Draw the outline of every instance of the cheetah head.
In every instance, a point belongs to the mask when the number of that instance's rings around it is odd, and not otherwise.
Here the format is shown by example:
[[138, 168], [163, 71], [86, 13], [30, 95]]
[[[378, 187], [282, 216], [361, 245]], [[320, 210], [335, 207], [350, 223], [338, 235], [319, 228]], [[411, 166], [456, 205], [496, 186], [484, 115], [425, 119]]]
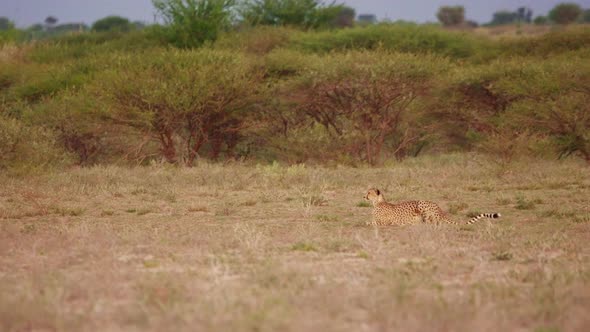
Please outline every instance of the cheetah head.
[[372, 189], [369, 189], [364, 197], [366, 200], [370, 201], [374, 204], [384, 201], [383, 195], [382, 194], [379, 189], [374, 188], [370, 188]]

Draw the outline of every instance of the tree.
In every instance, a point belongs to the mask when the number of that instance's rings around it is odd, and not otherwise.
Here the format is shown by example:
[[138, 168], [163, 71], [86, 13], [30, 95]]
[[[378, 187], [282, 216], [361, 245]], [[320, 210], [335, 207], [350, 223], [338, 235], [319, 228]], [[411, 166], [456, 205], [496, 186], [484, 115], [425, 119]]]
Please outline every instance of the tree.
[[360, 14], [358, 17], [358, 22], [362, 25], [371, 25], [377, 23], [377, 19], [376, 15], [372, 14]]
[[418, 99], [429, 90], [430, 80], [434, 73], [440, 69], [440, 63], [435, 67], [433, 59], [418, 59], [412, 56], [379, 52], [355, 52], [345, 55], [316, 61], [311, 69], [302, 75], [301, 83], [293, 90], [293, 99], [298, 99], [299, 112], [307, 115], [317, 123], [323, 125], [334, 141], [344, 146], [336, 147], [337, 151], [343, 151], [351, 157], [360, 159], [372, 165], [379, 164], [383, 156], [402, 158], [410, 154], [421, 142], [429, 130], [424, 126], [418, 125], [419, 112], [414, 107]]
[[569, 24], [575, 22], [579, 18], [582, 13], [582, 9], [578, 4], [574, 3], [562, 3], [555, 6], [549, 13], [549, 17], [553, 22], [564, 25]]
[[2, 31], [14, 29], [15, 25], [14, 24], [11, 20], [6, 17], [0, 17], [0, 31]]
[[437, 15], [438, 20], [445, 26], [455, 26], [460, 25], [464, 22], [465, 18], [465, 10], [463, 6], [444, 6], [439, 8]]
[[545, 16], [537, 16], [534, 20], [534, 24], [539, 25], [544, 25], [548, 23], [549, 21], [549, 19]]
[[505, 11], [498, 11], [493, 14], [493, 17], [491, 23], [490, 21], [490, 25], [502, 25], [511, 24], [517, 22], [519, 19], [519, 15], [517, 12]]
[[306, 28], [312, 28], [326, 26], [334, 26], [336, 21], [341, 14], [344, 18], [349, 17], [352, 8], [334, 4], [324, 5], [320, 0], [247, 0], [241, 8], [241, 14], [245, 21], [252, 25], [296, 26]]
[[261, 81], [262, 75], [254, 63], [245, 57], [229, 52], [202, 49], [193, 51], [159, 51], [139, 59], [135, 57], [125, 57], [120, 59], [118, 67], [104, 73], [104, 77], [96, 84], [96, 93], [105, 96], [112, 107], [109, 116], [113, 123], [125, 125], [140, 131], [147, 137], [159, 142], [161, 156], [170, 163], [183, 162], [190, 166], [201, 153], [204, 147], [208, 147], [212, 159], [216, 159], [225, 147], [226, 155], [231, 156], [241, 137], [241, 133], [250, 124], [247, 120], [258, 95], [262, 88]]
[[530, 23], [532, 22], [532, 17], [533, 13], [532, 9], [525, 7], [519, 7], [517, 10], [517, 18], [519, 22], [523, 22]]
[[235, 4], [235, 0], [152, 0], [153, 4], [168, 26], [164, 31], [166, 37], [173, 43], [180, 47], [197, 47], [208, 41], [213, 41], [217, 39], [219, 33], [227, 28], [231, 25], [232, 17], [232, 11]]
[[354, 21], [356, 14], [355, 10], [353, 8], [342, 5], [333, 6], [321, 7], [316, 10], [315, 17], [314, 27], [342, 28], [347, 27], [351, 27], [354, 25]]
[[581, 17], [581, 21], [584, 23], [590, 23], [590, 9], [588, 9], [584, 11]]
[[120, 31], [125, 32], [131, 30], [132, 26], [129, 20], [125, 18], [118, 16], [108, 16], [98, 20], [91, 26], [93, 31], [101, 32], [110, 31]]
[[356, 17], [356, 12], [353, 8], [345, 6], [342, 6], [336, 18], [334, 23], [336, 27], [351, 27], [354, 25], [355, 15]]
[[45, 20], [45, 25], [46, 23], [47, 28], [52, 28], [56, 23], [57, 25], [58, 19], [56, 17], [52, 16], [48, 16]]

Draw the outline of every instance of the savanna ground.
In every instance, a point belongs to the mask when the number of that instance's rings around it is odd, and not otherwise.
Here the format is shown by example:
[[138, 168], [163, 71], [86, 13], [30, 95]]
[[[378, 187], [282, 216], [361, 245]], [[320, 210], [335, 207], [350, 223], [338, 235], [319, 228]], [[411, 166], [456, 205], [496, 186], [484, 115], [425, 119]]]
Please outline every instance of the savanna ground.
[[[0, 194], [0, 331], [133, 331], [194, 330], [247, 331], [374, 331], [389, 330], [412, 331], [582, 331], [590, 329], [590, 170], [580, 161], [520, 161], [502, 169], [485, 158], [471, 154], [416, 158], [382, 168], [329, 168], [294, 166], [256, 166], [237, 163], [225, 165], [203, 163], [191, 169], [156, 165], [142, 168], [94, 167], [20, 178], [2, 176]], [[502, 220], [486, 220], [472, 226], [366, 227], [371, 210], [361, 199], [368, 186], [379, 186], [389, 200], [424, 199], [434, 200], [460, 221], [477, 212], [501, 212]]]

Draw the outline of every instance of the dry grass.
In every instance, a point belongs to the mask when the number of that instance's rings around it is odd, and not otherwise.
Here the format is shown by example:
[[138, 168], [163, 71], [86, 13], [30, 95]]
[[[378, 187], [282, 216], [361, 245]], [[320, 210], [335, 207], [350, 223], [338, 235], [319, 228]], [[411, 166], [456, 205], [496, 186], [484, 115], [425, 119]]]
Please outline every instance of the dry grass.
[[[51, 331], [187, 330], [256, 331], [348, 330], [459, 331], [489, 330], [574, 331], [590, 330], [590, 246], [590, 171], [582, 163], [534, 161], [516, 163], [506, 172], [496, 172], [495, 166], [471, 155], [415, 159], [384, 169], [321, 168], [203, 164], [192, 169], [159, 167], [137, 168], [98, 167], [20, 179], [0, 177], [0, 331], [46, 330]], [[380, 186], [390, 200], [419, 198], [434, 200], [454, 213], [453, 217], [466, 219], [469, 212], [498, 211], [505, 216], [498, 221], [484, 221], [473, 226], [419, 226], [375, 228], [363, 225], [370, 217], [370, 209], [359, 203], [368, 186]]]

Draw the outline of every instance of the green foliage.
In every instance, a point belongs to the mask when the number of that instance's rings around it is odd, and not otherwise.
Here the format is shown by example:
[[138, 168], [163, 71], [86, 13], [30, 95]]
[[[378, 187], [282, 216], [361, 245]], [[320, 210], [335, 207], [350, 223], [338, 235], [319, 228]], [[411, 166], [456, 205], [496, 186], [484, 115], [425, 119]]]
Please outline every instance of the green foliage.
[[232, 9], [235, 4], [235, 0], [152, 0], [153, 4], [165, 21], [167, 26], [159, 30], [160, 34], [169, 42], [178, 47], [188, 48], [197, 47], [208, 41], [215, 41], [220, 33], [230, 27], [232, 16]]
[[224, 147], [230, 156], [240, 138], [240, 132], [245, 127], [249, 109], [255, 97], [260, 91], [258, 84], [261, 77], [253, 63], [245, 57], [228, 52], [203, 49], [198, 51], [161, 50], [139, 58], [132, 56], [121, 56], [114, 60], [118, 63], [102, 76], [96, 87], [97, 93], [106, 94], [114, 112], [110, 116], [113, 121], [136, 128], [158, 139], [161, 145], [162, 156], [168, 161], [174, 163], [181, 160], [191, 165], [205, 144], [209, 144], [212, 158], [217, 158]]
[[279, 49], [268, 54], [265, 58], [265, 66], [268, 74], [274, 77], [281, 78], [297, 76], [301, 74], [313, 62], [318, 60], [317, 56], [305, 54], [293, 50], [283, 49]]
[[427, 92], [431, 78], [449, 65], [442, 59], [383, 52], [352, 52], [344, 55], [326, 56], [310, 65], [310, 69], [303, 74], [300, 82], [294, 93], [299, 99], [300, 111], [324, 126], [331, 137], [338, 140], [342, 145], [337, 151], [343, 151], [350, 156], [371, 164], [378, 164], [382, 156], [402, 158], [413, 152], [416, 144], [421, 144], [427, 134], [426, 128], [418, 129], [419, 115], [415, 107], [419, 98]]
[[318, 8], [316, 15], [316, 22], [317, 27], [334, 28], [338, 28], [353, 27], [355, 20], [356, 12], [353, 8], [342, 5], [334, 5]]
[[125, 33], [118, 31], [114, 31], [99, 33], [85, 33], [58, 37], [35, 44], [32, 50], [28, 53], [28, 57], [31, 61], [39, 63], [65, 63], [85, 58], [99, 57], [103, 55], [118, 52], [140, 52], [145, 50], [162, 46], [165, 44], [160, 39], [159, 31], [157, 27], [151, 27], [138, 31], [133, 31]]
[[39, 102], [44, 98], [54, 96], [59, 92], [69, 88], [76, 89], [86, 83], [93, 69], [87, 63], [75, 62], [67, 66], [32, 66], [20, 73], [19, 83], [12, 86], [9, 92], [9, 98], [26, 101], [32, 103]]
[[465, 10], [463, 6], [444, 6], [440, 7], [436, 15], [439, 21], [445, 26], [454, 26], [461, 25], [465, 20]]
[[443, 31], [434, 27], [425, 26], [394, 24], [382, 24], [372, 26], [334, 31], [307, 33], [294, 36], [289, 46], [295, 49], [306, 51], [323, 53], [333, 51], [342, 51], [354, 49], [365, 49], [369, 50], [382, 49], [408, 53], [425, 54], [431, 53], [443, 55], [455, 58], [466, 58], [476, 54], [479, 48], [485, 46], [485, 40], [478, 40], [464, 33]]
[[443, 92], [445, 102], [439, 109], [449, 121], [457, 124], [454, 128], [469, 128], [496, 140], [497, 146], [504, 156], [510, 156], [510, 149], [519, 149], [520, 140], [525, 138], [523, 128], [529, 128], [530, 134], [547, 135], [555, 140], [560, 155], [565, 156], [578, 153], [590, 161], [590, 142], [588, 134], [590, 126], [590, 112], [587, 105], [590, 105], [590, 91], [585, 87], [590, 85], [590, 68], [583, 57], [569, 56], [551, 60], [535, 59], [502, 59], [485, 66], [457, 72], [457, 81]]
[[22, 174], [44, 170], [49, 168], [63, 165], [68, 162], [68, 155], [58, 147], [55, 136], [51, 132], [39, 127], [33, 126], [28, 126], [16, 119], [4, 117], [0, 113], [0, 170], [7, 170], [13, 173]]
[[[541, 155], [545, 157], [577, 156], [589, 160], [589, 104], [590, 69], [586, 63], [590, 55], [590, 31], [582, 25], [553, 30], [545, 34], [526, 38], [492, 39], [469, 33], [450, 31], [435, 26], [404, 23], [387, 24], [328, 31], [305, 31], [287, 27], [258, 26], [223, 32], [211, 46], [193, 50], [180, 50], [170, 46], [176, 39], [161, 39], [174, 23], [167, 27], [151, 26], [141, 30], [82, 33], [58, 36], [29, 44], [9, 42], [0, 47], [0, 110], [4, 118], [17, 119], [15, 123], [4, 126], [13, 138], [16, 128], [37, 137], [46, 137], [56, 151], [67, 151], [82, 165], [123, 161], [144, 164], [159, 158], [172, 162], [190, 164], [197, 158], [252, 158], [271, 161], [279, 159], [288, 163], [373, 164], [416, 155], [425, 151], [477, 150], [493, 156], [492, 161], [504, 165], [523, 155]], [[338, 6], [318, 7], [316, 15], [321, 9], [338, 11]]]
[[105, 136], [108, 136], [108, 125], [101, 120], [104, 116], [104, 109], [97, 99], [85, 93], [78, 93], [71, 91], [66, 91], [44, 103], [39, 104], [23, 114], [23, 120], [34, 125], [42, 126], [51, 130], [56, 134], [59, 143], [68, 151], [78, 157], [78, 164], [84, 165], [96, 163], [100, 160], [106, 160], [104, 153]]
[[22, 30], [16, 29], [10, 29], [6, 30], [0, 30], [0, 47], [1, 47], [6, 44], [20, 42], [24, 40], [26, 35]]
[[580, 18], [582, 23], [590, 23], [590, 9], [586, 9], [582, 14]]
[[505, 25], [505, 24], [520, 23], [524, 22], [528, 23], [532, 23], [532, 14], [533, 14], [531, 9], [526, 7], [519, 7], [515, 12], [505, 10], [496, 12], [493, 15], [492, 21], [489, 24], [490, 26]]
[[549, 18], [546, 16], [538, 16], [533, 20], [534, 24], [539, 25], [544, 25], [549, 23]]
[[492, 26], [511, 24], [517, 22], [518, 22], [518, 14], [515, 12], [503, 10], [503, 11], [494, 12], [492, 20], [489, 24]]
[[574, 3], [562, 3], [555, 6], [549, 13], [549, 18], [554, 22], [560, 24], [569, 24], [574, 22], [580, 17], [582, 13], [582, 9], [578, 4]]
[[508, 39], [499, 41], [492, 45], [488, 49], [478, 52], [476, 55], [488, 60], [500, 57], [512, 57], [516, 56], [529, 57], [548, 57], [562, 54], [583, 52], [590, 49], [590, 31], [582, 26], [574, 26], [562, 30], [552, 31], [540, 36], [517, 39]]
[[0, 17], [0, 31], [2, 31], [11, 30], [15, 28], [15, 26], [14, 24], [9, 18], [5, 17]]
[[215, 44], [215, 48], [222, 49], [231, 49], [237, 51], [241, 51], [260, 55], [268, 53], [277, 48], [285, 46], [290, 40], [292, 36], [298, 32], [290, 28], [282, 27], [256, 26], [258, 27], [246, 28], [240, 31], [222, 34]]
[[124, 32], [132, 29], [132, 25], [128, 19], [118, 16], [108, 16], [98, 20], [91, 26], [93, 31], [101, 32], [112, 31], [120, 31]]
[[330, 4], [326, 5], [321, 1], [315, 0], [250, 0], [245, 2], [241, 9], [241, 14], [245, 22], [252, 25], [290, 26], [294, 27], [311, 28], [328, 27], [326, 28], [352, 26], [355, 14], [354, 9], [341, 5]]

